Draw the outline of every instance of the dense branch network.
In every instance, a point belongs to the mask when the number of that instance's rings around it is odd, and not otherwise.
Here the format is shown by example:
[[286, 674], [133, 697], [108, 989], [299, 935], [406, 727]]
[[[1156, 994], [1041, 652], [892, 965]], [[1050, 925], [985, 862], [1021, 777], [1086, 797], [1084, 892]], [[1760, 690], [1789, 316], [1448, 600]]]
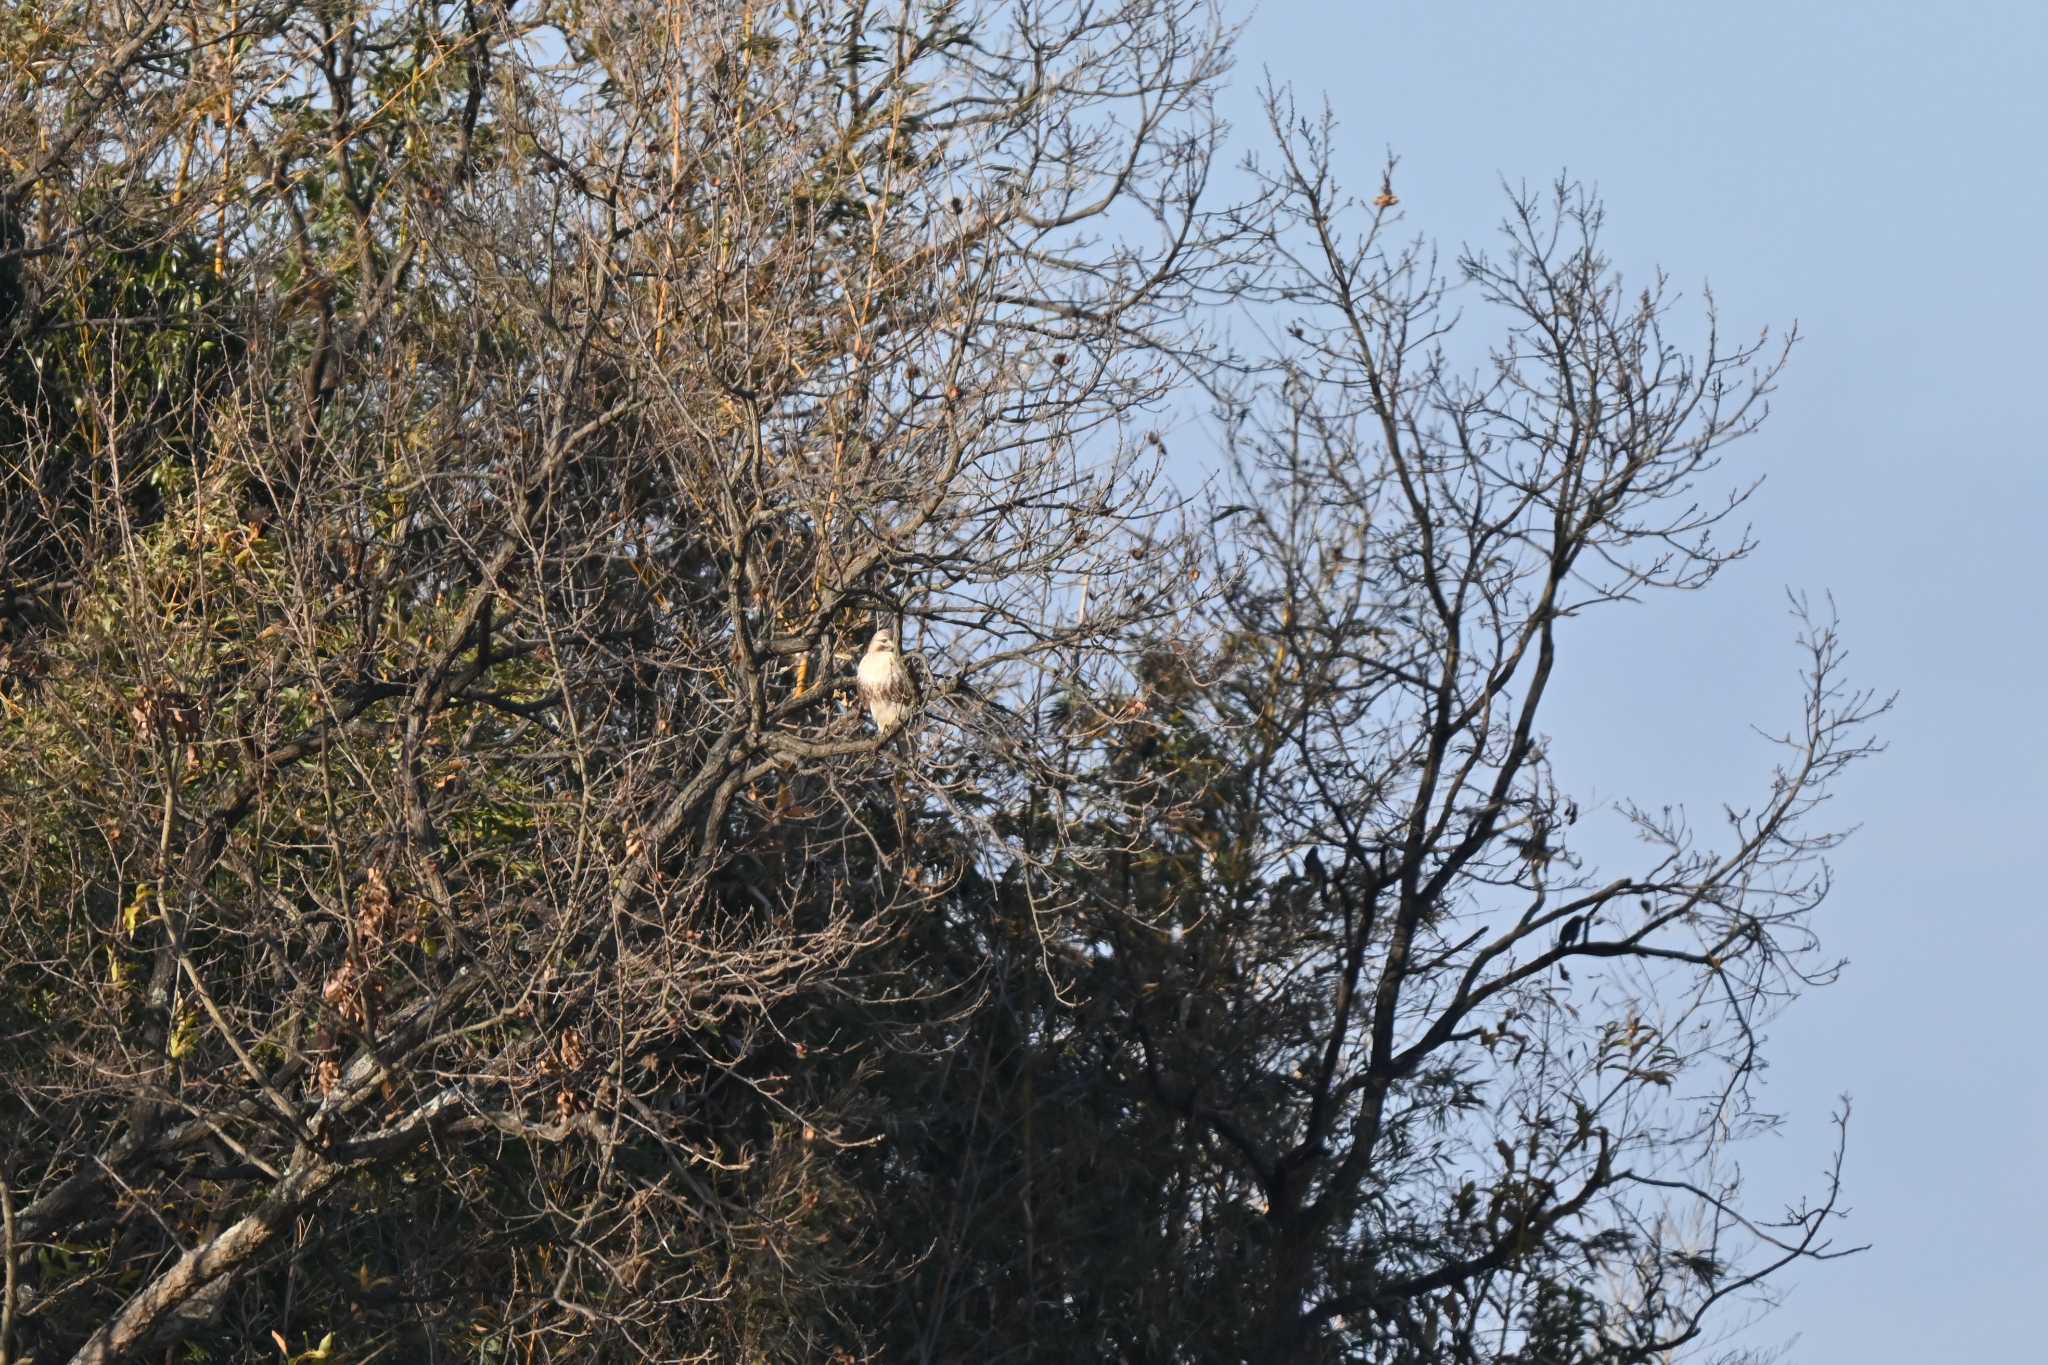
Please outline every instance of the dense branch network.
[[[1567, 618], [1664, 589], [1702, 588], [1749, 544], [1724, 528], [1751, 484], [1715, 497], [1721, 448], [1756, 428], [1784, 355], [1773, 343], [1676, 345], [1663, 286], [1628, 294], [1598, 250], [1599, 207], [1573, 186], [1511, 196], [1503, 253], [1455, 263], [1395, 240], [1397, 198], [1344, 199], [1332, 131], [1272, 96], [1274, 156], [1241, 204], [1211, 189], [1230, 31], [1202, 0], [804, 0], [683, 5], [150, 0], [93, 7], [34, 2], [0, 24], [0, 1015], [1, 1359], [298, 1358], [429, 1359], [1653, 1361], [1697, 1338], [1722, 1303], [1831, 1248], [1839, 1187], [1777, 1226], [1744, 1212], [1729, 1152], [1752, 1126], [1759, 1022], [1830, 969], [1809, 929], [1835, 835], [1813, 821], [1884, 702], [1844, 688], [1833, 622], [1806, 617], [1809, 690], [1775, 778], [1712, 842], [1673, 812], [1626, 810], [1647, 855], [1597, 875], [1540, 726]], [[1206, 506], [1168, 481], [1160, 412], [1208, 400], [1228, 472]], [[1497, 325], [1491, 354], [1464, 358], [1453, 294]], [[866, 694], [868, 641], [897, 662]], [[1273, 344], [1233, 351], [1222, 319]]]

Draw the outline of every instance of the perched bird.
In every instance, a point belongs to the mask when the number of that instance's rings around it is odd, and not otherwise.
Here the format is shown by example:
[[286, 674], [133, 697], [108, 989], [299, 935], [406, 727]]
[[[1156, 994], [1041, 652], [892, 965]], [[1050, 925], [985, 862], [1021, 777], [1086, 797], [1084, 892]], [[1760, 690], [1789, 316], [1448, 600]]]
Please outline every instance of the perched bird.
[[917, 698], [915, 683], [889, 631], [885, 628], [875, 632], [856, 672], [859, 693], [879, 733], [887, 734], [914, 708]]

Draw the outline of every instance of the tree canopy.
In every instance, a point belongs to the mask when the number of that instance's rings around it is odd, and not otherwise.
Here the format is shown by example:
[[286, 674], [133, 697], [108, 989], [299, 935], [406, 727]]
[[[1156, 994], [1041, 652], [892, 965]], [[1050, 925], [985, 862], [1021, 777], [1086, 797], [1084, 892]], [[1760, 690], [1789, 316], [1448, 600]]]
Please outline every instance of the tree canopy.
[[[1230, 27], [1204, 0], [728, 0], [684, 6], [554, 0], [25, 0], [0, 24], [0, 1016], [0, 1361], [1224, 1361], [1644, 1365], [1695, 1350], [1789, 1265], [1838, 1254], [1839, 1154], [1809, 1205], [1767, 1215], [1744, 1201], [1736, 1144], [1771, 1121], [1754, 1095], [1762, 1020], [1834, 969], [1813, 928], [1837, 831], [1820, 809], [1887, 703], [1844, 682], [1833, 621], [1801, 609], [1807, 683], [1753, 804], [1704, 829], [1676, 810], [1620, 806], [1635, 856], [1594, 849], [1553, 767], [1542, 709], [1572, 665], [1558, 623], [1621, 602], [1700, 588], [1752, 548], [1734, 515], [1754, 482], [1720, 462], [1761, 421], [1791, 338], [1730, 341], [1712, 311], [1622, 280], [1601, 250], [1601, 206], [1576, 184], [1510, 194], [1498, 246], [1449, 260], [1405, 235], [1387, 167], [1356, 197], [1337, 130], [1276, 91], [1243, 195], [1216, 192]], [[872, 730], [854, 696], [852, 663], [877, 628], [899, 631], [922, 698], [900, 742]], [[1213, 442], [1213, 481], [1193, 485], [1185, 441]]]

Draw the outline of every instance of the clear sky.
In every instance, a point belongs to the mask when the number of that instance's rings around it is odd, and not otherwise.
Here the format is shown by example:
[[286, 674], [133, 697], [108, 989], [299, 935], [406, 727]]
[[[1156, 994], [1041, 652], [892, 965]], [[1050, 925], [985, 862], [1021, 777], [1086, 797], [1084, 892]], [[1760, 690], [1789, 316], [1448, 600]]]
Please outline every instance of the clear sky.
[[1838, 885], [1817, 921], [1828, 946], [1851, 961], [1842, 983], [1800, 1001], [1771, 1029], [1768, 1098], [1795, 1121], [1743, 1153], [1761, 1193], [1816, 1188], [1834, 1096], [1852, 1093], [1848, 1236], [1877, 1244], [1864, 1256], [1802, 1271], [1786, 1304], [1739, 1339], [1759, 1348], [1798, 1339], [1787, 1360], [1878, 1365], [2045, 1359], [2038, 1320], [2048, 1261], [2048, 1071], [2038, 1039], [2048, 1018], [2048, 941], [2039, 865], [2048, 851], [2048, 649], [2042, 631], [2048, 560], [2048, 344], [2048, 4], [2021, 1], [1727, 0], [1685, 5], [1644, 0], [1265, 0], [1248, 25], [1228, 112], [1245, 140], [1259, 130], [1254, 94], [1263, 67], [1311, 100], [1326, 93], [1343, 126], [1352, 183], [1370, 192], [1387, 149], [1403, 158], [1395, 186], [1412, 227], [1454, 245], [1486, 236], [1501, 215], [1500, 177], [1543, 183], [1562, 169], [1598, 185], [1609, 207], [1607, 246], [1632, 273], [1661, 262], [1691, 299], [1710, 280], [1732, 330], [1797, 320], [1804, 335], [1764, 433], [1730, 450], [1733, 469], [1769, 475], [1750, 511], [1763, 548], [1703, 595], [1662, 598], [1589, 627], [1551, 729], [1559, 762], [1611, 794], [1713, 814], [1723, 798], [1748, 805], [1771, 760], [1746, 727], [1791, 719], [1798, 697], [1785, 587], [1835, 594], [1857, 682], [1901, 693], [1886, 755], [1852, 773], [1833, 811], [1864, 828], [1833, 860]]

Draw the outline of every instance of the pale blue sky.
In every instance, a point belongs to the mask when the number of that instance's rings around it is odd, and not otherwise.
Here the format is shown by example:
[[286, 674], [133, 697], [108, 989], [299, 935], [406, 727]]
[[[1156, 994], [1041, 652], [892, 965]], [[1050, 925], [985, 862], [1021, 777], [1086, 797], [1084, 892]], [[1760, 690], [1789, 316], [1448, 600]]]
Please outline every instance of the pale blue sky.
[[1551, 731], [1605, 793], [1714, 811], [1724, 797], [1745, 805], [1770, 760], [1745, 727], [1787, 718], [1797, 699], [1785, 587], [1835, 594], [1857, 681], [1903, 694], [1885, 729], [1892, 751], [1852, 775], [1835, 810], [1864, 829], [1834, 860], [1838, 887], [1818, 920], [1829, 947], [1851, 959], [1844, 981], [1797, 1004], [1771, 1031], [1769, 1097], [1796, 1120], [1744, 1156], [1761, 1189], [1789, 1194], [1818, 1177], [1834, 1095], [1855, 1096], [1848, 1172], [1852, 1238], [1877, 1243], [1865, 1256], [1802, 1272], [1787, 1304], [1741, 1338], [1754, 1346], [1800, 1339], [1788, 1360], [1890, 1365], [2043, 1359], [2037, 1297], [2048, 1288], [2048, 1083], [2037, 1038], [2048, 1016], [2048, 937], [2037, 864], [2048, 849], [2048, 708], [2042, 705], [2048, 373], [2048, 3], [1720, 0], [1712, 4], [1423, 0], [1265, 0], [1247, 31], [1227, 113], [1250, 136], [1261, 68], [1334, 105], [1353, 182], [1369, 190], [1386, 149], [1403, 158], [1397, 185], [1410, 226], [1453, 245], [1485, 236], [1501, 214], [1500, 177], [1543, 183], [1562, 169], [1599, 185], [1609, 206], [1608, 246], [1628, 269], [1662, 262], [1690, 295], [1709, 279], [1734, 330], [1797, 319], [1805, 335], [1763, 434], [1730, 452], [1736, 469], [1769, 474], [1751, 514], [1763, 548], [1703, 596], [1663, 599], [1592, 626]]

